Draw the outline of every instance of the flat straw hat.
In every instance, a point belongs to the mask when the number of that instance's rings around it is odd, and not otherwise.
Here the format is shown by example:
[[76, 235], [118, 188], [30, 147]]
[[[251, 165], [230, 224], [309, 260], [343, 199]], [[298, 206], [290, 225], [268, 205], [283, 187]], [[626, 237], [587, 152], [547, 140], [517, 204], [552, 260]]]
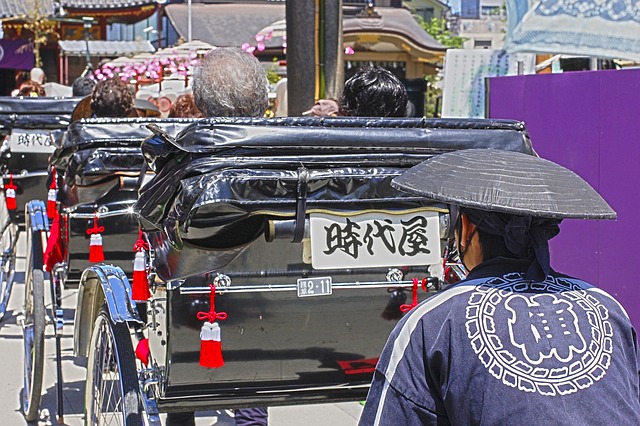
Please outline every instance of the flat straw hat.
[[596, 191], [585, 181], [572, 171], [550, 161], [534, 156], [517, 152], [485, 149], [468, 149], [437, 155], [415, 166], [393, 180], [391, 185], [403, 191], [439, 201], [464, 207], [519, 215], [559, 219], [568, 218], [591, 219], [616, 219], [616, 213]]

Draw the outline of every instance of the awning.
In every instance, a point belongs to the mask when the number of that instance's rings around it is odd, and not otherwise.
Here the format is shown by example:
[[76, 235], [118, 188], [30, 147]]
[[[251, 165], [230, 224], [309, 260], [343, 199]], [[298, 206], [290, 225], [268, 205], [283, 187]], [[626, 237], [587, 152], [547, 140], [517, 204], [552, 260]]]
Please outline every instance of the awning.
[[[149, 41], [113, 41], [89, 40], [89, 51], [91, 56], [132, 56], [141, 53], [152, 53], [156, 50]], [[86, 42], [77, 40], [62, 40], [58, 42], [61, 50], [62, 55], [69, 56], [82, 56], [86, 55]]]
[[[255, 42], [254, 37], [262, 29], [279, 20], [285, 19], [285, 4], [213, 4], [193, 3], [192, 8], [192, 39], [202, 40], [215, 46], [240, 46], [246, 42]], [[171, 23], [182, 38], [188, 39], [188, 4], [169, 4], [164, 8]]]
[[415, 57], [443, 57], [447, 48], [432, 37], [421, 27], [408, 10], [400, 8], [388, 8], [378, 7], [374, 9], [380, 17], [351, 17], [343, 19], [343, 30], [345, 43], [349, 44], [357, 50], [362, 50], [357, 45], [364, 47], [368, 50], [377, 52], [404, 51]]

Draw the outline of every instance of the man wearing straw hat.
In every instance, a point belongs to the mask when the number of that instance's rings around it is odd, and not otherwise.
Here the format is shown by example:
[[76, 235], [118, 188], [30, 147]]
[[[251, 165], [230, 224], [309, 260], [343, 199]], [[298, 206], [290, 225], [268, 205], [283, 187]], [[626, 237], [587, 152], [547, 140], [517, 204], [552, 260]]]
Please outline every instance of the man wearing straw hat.
[[473, 149], [453, 152], [433, 157], [396, 178], [393, 184], [402, 190], [449, 204], [455, 224], [455, 236], [459, 257], [469, 272], [467, 279], [424, 301], [400, 321], [392, 333], [381, 355], [361, 419], [360, 425], [422, 424], [499, 425], [561, 424], [566, 425], [640, 424], [640, 401], [638, 351], [636, 333], [625, 311], [612, 296], [584, 281], [558, 273], [550, 267], [548, 240], [558, 234], [560, 221], [565, 218], [614, 219], [615, 213], [593, 188], [571, 171], [547, 160], [514, 152]]

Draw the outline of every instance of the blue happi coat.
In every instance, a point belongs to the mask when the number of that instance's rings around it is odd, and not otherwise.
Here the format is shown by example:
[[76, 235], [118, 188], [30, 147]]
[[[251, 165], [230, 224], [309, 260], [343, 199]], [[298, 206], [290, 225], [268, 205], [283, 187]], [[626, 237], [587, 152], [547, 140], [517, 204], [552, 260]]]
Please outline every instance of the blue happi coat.
[[426, 424], [449, 425], [640, 425], [639, 363], [636, 333], [626, 313], [619, 303], [605, 292], [585, 282], [552, 272], [543, 283], [531, 283], [523, 279], [528, 263], [499, 257], [475, 267], [466, 280], [424, 301], [400, 321], [390, 336], [379, 361], [359, 425], [403, 425]]

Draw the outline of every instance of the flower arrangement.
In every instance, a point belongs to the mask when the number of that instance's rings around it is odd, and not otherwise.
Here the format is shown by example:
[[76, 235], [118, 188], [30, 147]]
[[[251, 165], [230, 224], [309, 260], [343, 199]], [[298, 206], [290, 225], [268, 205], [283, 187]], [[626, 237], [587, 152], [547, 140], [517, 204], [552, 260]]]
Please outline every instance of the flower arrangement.
[[154, 80], [158, 80], [166, 74], [182, 76], [186, 77], [191, 74], [191, 70], [198, 62], [198, 54], [194, 51], [190, 51], [185, 55], [174, 50], [167, 54], [157, 54], [145, 59], [140, 62], [132, 59], [131, 62], [117, 63], [106, 63], [94, 71], [94, 77], [98, 80], [103, 80], [115, 77], [119, 77], [124, 81], [141, 80], [139, 79]]

